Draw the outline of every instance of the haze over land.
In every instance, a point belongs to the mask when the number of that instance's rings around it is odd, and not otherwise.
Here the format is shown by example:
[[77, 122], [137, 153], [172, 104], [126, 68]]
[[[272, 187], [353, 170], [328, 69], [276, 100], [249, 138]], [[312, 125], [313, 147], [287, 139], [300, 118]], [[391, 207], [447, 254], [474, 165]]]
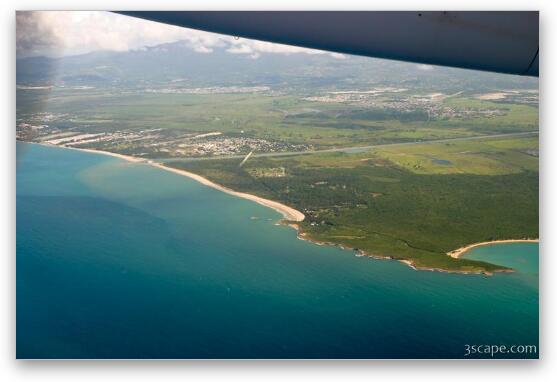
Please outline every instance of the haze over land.
[[[155, 160], [196, 173], [235, 190], [277, 200], [301, 211], [306, 218], [299, 226], [303, 237], [356, 249], [366, 254], [408, 260], [417, 267], [470, 272], [492, 272], [506, 267], [446, 256], [447, 252], [471, 243], [500, 239], [538, 238], [538, 80], [534, 79], [347, 56], [336, 57], [326, 54], [291, 53], [232, 54], [229, 47], [213, 47], [211, 52], [196, 51], [187, 40], [122, 52], [104, 51], [62, 58], [28, 57], [17, 60], [17, 139], [63, 146], [101, 150]], [[366, 146], [377, 147], [303, 155], [299, 153]], [[258, 154], [294, 153], [290, 156], [258, 157]], [[254, 155], [240, 168], [241, 157], [253, 151]]]

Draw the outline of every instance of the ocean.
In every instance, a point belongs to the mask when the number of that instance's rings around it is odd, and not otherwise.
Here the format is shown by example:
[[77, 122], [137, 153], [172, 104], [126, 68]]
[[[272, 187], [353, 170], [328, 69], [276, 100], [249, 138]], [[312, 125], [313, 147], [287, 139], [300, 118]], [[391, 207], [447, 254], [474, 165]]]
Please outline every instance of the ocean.
[[467, 256], [514, 267], [517, 272], [492, 276], [455, 274], [415, 270], [396, 261], [356, 257], [354, 252], [298, 240], [294, 229], [275, 224], [282, 216], [267, 207], [214, 190], [191, 179], [143, 164], [97, 154], [17, 142], [16, 314], [16, 345], [18, 358], [110, 359], [115, 358], [194, 358], [199, 359], [242, 358], [491, 358], [493, 354], [466, 354], [470, 345], [536, 346], [536, 353], [493, 353], [494, 358], [537, 358], [539, 354], [538, 244], [530, 243], [493, 245], [474, 249]]

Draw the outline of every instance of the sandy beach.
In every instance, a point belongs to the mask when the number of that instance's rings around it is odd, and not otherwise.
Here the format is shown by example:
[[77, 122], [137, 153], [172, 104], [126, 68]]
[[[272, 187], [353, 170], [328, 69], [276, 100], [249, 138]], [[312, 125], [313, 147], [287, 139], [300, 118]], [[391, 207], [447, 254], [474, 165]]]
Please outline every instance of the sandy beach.
[[[91, 149], [83, 149], [79, 148], [67, 147], [63, 146], [64, 148], [77, 150], [80, 151], [99, 154], [106, 155], [122, 159], [132, 162], [143, 162], [147, 163], [149, 161], [147, 160], [142, 158], [138, 158], [131, 156], [104, 151]], [[62, 147], [57, 145], [52, 145], [56, 147]]]
[[61, 147], [86, 152], [111, 156], [131, 162], [138, 163], [144, 163], [160, 169], [193, 179], [202, 184], [234, 196], [253, 201], [259, 204], [273, 209], [282, 214], [285, 219], [291, 221], [303, 221], [305, 217], [303, 213], [293, 208], [278, 202], [256, 196], [251, 194], [235, 191], [213, 182], [197, 174], [163, 165], [147, 159], [141, 158], [99, 150], [76, 148], [72, 147], [56, 146], [54, 147]]
[[299, 211], [293, 208], [278, 202], [256, 196], [251, 194], [235, 191], [213, 182], [199, 175], [187, 171], [169, 167], [151, 161], [149, 164], [160, 169], [191, 178], [203, 184], [229, 194], [242, 198], [253, 201], [264, 206], [271, 208], [282, 214], [286, 220], [293, 221], [304, 221], [305, 215]]
[[446, 254], [454, 258], [459, 258], [468, 251], [474, 248], [482, 246], [486, 246], [495, 244], [508, 243], [532, 242], [539, 242], [539, 239], [511, 239], [507, 240], [501, 240], [482, 242], [473, 244], [463, 247], [456, 249]]
[[397, 260], [400, 262], [404, 264], [405, 264], [411, 268], [415, 270], [417, 270], [419, 269], [415, 267], [413, 263], [409, 260], [401, 259], [403, 260]]
[[[305, 220], [305, 215], [301, 212], [293, 208], [278, 202], [242, 192], [235, 191], [214, 182], [197, 174], [187, 171], [166, 166], [148, 159], [135, 157], [106, 151], [90, 149], [85, 149], [38, 143], [38, 144], [50, 146], [59, 147], [114, 157], [135, 163], [142, 163], [148, 165], [192, 179], [200, 183], [231, 195], [252, 201], [264, 206], [271, 208], [283, 215], [284, 219], [291, 222], [299, 222]], [[470, 250], [477, 247], [503, 243], [539, 242], [539, 239], [509, 239], [474, 243], [446, 253], [453, 258], [458, 258]], [[304, 233], [300, 231], [300, 227], [294, 223], [288, 225], [295, 229], [299, 232], [298, 238], [310, 241], [315, 244], [337, 246], [343, 249], [351, 249], [331, 243], [326, 243], [306, 238]], [[424, 270], [448, 272], [452, 273], [454, 272], [435, 268], [426, 268], [416, 267], [411, 260], [402, 259], [398, 261], [410, 267], [415, 270]], [[390, 257], [376, 256], [363, 253], [358, 256], [367, 256], [375, 258], [388, 259], [393, 259]], [[464, 272], [456, 271], [453, 273], [475, 273], [473, 272]], [[490, 275], [493, 273], [487, 272], [478, 272]]]

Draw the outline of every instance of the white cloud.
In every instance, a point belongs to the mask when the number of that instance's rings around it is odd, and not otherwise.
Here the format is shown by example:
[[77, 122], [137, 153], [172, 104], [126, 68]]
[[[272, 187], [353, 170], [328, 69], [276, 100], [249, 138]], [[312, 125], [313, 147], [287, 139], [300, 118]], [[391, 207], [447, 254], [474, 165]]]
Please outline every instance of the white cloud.
[[249, 46], [245, 44], [239, 44], [237, 45], [233, 45], [229, 47], [226, 51], [233, 54], [252, 54], [253, 52], [252, 48]]
[[434, 69], [435, 68], [431, 65], [423, 64], [416, 65], [418, 66], [416, 67], [420, 70], [426, 71], [430, 71]]
[[211, 54], [215, 48], [225, 48], [230, 54], [244, 54], [255, 59], [264, 53], [285, 54], [299, 53], [312, 54], [328, 54], [336, 58], [345, 58], [340, 54], [245, 39], [236, 39], [232, 37], [162, 24], [108, 12], [90, 11], [33, 11], [33, 12], [17, 12], [17, 52], [19, 56], [45, 55], [49, 56], [72, 55], [101, 50], [122, 51], [132, 50], [160, 44], [181, 41], [196, 52]]

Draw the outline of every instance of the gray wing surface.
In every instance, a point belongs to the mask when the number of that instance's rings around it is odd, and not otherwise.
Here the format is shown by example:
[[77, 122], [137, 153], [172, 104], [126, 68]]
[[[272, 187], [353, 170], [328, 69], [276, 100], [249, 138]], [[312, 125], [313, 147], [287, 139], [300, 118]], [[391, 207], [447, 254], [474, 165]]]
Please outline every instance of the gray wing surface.
[[122, 11], [121, 14], [179, 26], [252, 39], [342, 53], [429, 64], [531, 76], [538, 76], [539, 16], [538, 11], [501, 11], [485, 12], [453, 11], [410, 11], [394, 12], [372, 11], [305, 11], [299, 12], [267, 11]]

